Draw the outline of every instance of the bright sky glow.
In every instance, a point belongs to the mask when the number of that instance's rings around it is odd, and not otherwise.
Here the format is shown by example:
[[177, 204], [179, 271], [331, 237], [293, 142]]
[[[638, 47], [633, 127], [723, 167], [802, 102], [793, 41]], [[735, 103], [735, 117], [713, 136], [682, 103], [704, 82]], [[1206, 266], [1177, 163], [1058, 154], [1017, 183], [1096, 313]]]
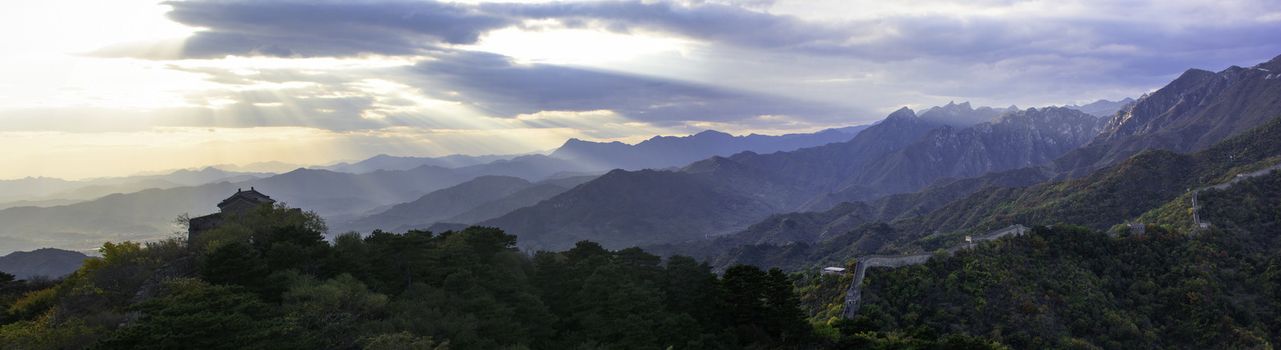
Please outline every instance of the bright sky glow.
[[572, 64], [594, 66], [604, 66], [634, 63], [648, 56], [660, 54], [684, 54], [692, 43], [688, 41], [640, 33], [623, 34], [581, 29], [557, 29], [538, 31], [528, 31], [515, 28], [510, 28], [491, 32], [478, 43], [467, 48], [475, 50], [490, 52], [509, 56], [522, 63]]

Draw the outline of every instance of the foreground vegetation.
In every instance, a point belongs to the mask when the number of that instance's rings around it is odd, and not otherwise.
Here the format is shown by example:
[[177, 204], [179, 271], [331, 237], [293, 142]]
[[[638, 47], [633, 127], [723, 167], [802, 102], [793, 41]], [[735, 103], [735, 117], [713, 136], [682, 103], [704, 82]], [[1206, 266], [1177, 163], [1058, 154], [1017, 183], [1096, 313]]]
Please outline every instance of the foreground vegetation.
[[[817, 335], [802, 310], [791, 279], [781, 271], [739, 265], [717, 276], [708, 265], [684, 257], [660, 258], [635, 248], [611, 251], [587, 241], [565, 252], [539, 252], [531, 256], [515, 250], [516, 237], [496, 229], [476, 227], [441, 234], [419, 231], [397, 234], [378, 232], [368, 236], [342, 235], [330, 243], [322, 239], [323, 223], [313, 215], [277, 208], [265, 208], [206, 234], [189, 247], [178, 239], [142, 244], [132, 243], [104, 244], [102, 255], [59, 283], [0, 280], [6, 310], [0, 332], [0, 347], [19, 349], [87, 348], [112, 349], [526, 349], [660, 349], [817, 348], [838, 346], [843, 341], [894, 343], [904, 340], [865, 335], [846, 337]], [[937, 341], [953, 344], [986, 346], [985, 341], [956, 336]], [[928, 345], [936, 340], [910, 340]]]

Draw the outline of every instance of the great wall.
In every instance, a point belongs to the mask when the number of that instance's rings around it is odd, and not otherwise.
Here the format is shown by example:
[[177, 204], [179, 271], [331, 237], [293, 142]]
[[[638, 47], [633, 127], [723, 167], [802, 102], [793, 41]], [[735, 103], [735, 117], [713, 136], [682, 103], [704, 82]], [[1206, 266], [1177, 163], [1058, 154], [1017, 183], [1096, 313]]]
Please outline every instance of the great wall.
[[[922, 264], [928, 261], [936, 253], [922, 253], [907, 255], [870, 255], [857, 258], [855, 271], [853, 280], [845, 293], [845, 299], [842, 317], [849, 320], [856, 316], [861, 305], [861, 287], [868, 268], [875, 267], [887, 267], [894, 268], [912, 265]], [[1206, 190], [1224, 190], [1243, 180], [1269, 174], [1275, 171], [1281, 171], [1281, 164], [1277, 164], [1270, 167], [1253, 172], [1236, 175], [1233, 179], [1216, 185], [1199, 188], [1192, 190], [1191, 203], [1193, 220], [1198, 229], [1207, 229], [1211, 223], [1201, 221], [1199, 214], [1200, 205], [1197, 198], [1199, 193]], [[1026, 233], [1029, 229], [1019, 223], [1008, 227], [993, 231], [971, 238], [970, 242], [946, 250], [945, 254], [950, 255], [960, 250], [969, 248], [978, 242], [989, 241], [1008, 236], [1018, 236]]]
[[[846, 291], [843, 318], [850, 319], [856, 315], [859, 309], [861, 301], [861, 287], [868, 268], [873, 267], [889, 267], [894, 268], [925, 263], [937, 253], [930, 253], [891, 256], [881, 255], [870, 255], [857, 258], [856, 266], [853, 280]], [[1025, 234], [1029, 229], [1025, 226], [1016, 224], [1004, 228], [986, 233], [975, 237], [971, 237], [969, 242], [944, 250], [949, 255], [961, 250], [971, 248], [976, 242], [989, 241], [1009, 236], [1017, 236]]]

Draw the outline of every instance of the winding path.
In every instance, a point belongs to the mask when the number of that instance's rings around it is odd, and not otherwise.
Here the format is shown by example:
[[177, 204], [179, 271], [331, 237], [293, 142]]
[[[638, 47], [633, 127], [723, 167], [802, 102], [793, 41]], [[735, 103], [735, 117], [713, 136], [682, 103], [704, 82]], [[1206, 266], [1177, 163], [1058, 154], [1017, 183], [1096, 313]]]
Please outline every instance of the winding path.
[[1215, 185], [1198, 188], [1192, 191], [1191, 206], [1194, 223], [1198, 229], [1207, 229], [1211, 223], [1201, 221], [1199, 214], [1200, 206], [1198, 202], [1198, 196], [1200, 192], [1211, 189], [1220, 190], [1224, 190], [1241, 181], [1252, 178], [1269, 174], [1274, 171], [1281, 170], [1281, 163], [1270, 167], [1249, 173], [1239, 174], [1229, 181]]
[[[846, 292], [842, 318], [851, 319], [857, 314], [861, 304], [861, 287], [868, 268], [873, 267], [889, 267], [893, 268], [926, 263], [935, 253], [922, 253], [907, 255], [870, 255], [857, 258], [854, 277]], [[1016, 236], [1025, 234], [1029, 229], [1022, 225], [1016, 224], [1004, 228], [986, 233], [972, 238], [972, 243], [968, 243], [947, 249], [946, 253], [950, 255], [960, 250], [972, 247], [974, 243], [993, 240], [1012, 235]]]

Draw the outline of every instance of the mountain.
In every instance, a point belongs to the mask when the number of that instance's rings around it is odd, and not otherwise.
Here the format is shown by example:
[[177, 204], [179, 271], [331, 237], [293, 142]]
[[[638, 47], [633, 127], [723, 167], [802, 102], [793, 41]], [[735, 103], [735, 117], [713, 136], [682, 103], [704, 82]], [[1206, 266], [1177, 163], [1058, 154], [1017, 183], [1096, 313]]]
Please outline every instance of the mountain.
[[[1058, 220], [1089, 225], [1112, 225], [1139, 215], [1157, 205], [1180, 195], [1188, 188], [1204, 181], [1193, 174], [1221, 174], [1227, 171], [1218, 166], [1214, 172], [1199, 170], [1216, 157], [1230, 160], [1259, 162], [1281, 152], [1268, 138], [1275, 123], [1259, 117], [1241, 118], [1243, 114], [1206, 112], [1210, 106], [1233, 104], [1243, 111], [1265, 110], [1279, 99], [1281, 92], [1276, 91], [1260, 94], [1242, 91], [1216, 94], [1212, 99], [1201, 95], [1179, 97], [1184, 101], [1171, 104], [1169, 96], [1180, 96], [1174, 91], [1199, 91], [1196, 77], [1204, 74], [1194, 70], [1167, 86], [1134, 102], [1131, 111], [1120, 113], [1098, 125], [1104, 129], [1084, 147], [1069, 151], [1049, 164], [987, 174], [963, 180], [944, 180], [918, 192], [887, 196], [869, 202], [835, 206], [830, 209], [778, 215], [757, 223], [717, 244], [719, 250], [738, 244], [797, 242], [816, 243], [870, 222], [896, 222], [914, 234], [998, 228], [1012, 223], [1054, 223]], [[1189, 156], [1160, 150], [1197, 148], [1190, 143], [1151, 144], [1154, 135], [1187, 133], [1185, 125], [1218, 125], [1239, 125], [1235, 128], [1255, 128], [1225, 141], [1219, 134], [1205, 134], [1204, 140], [1218, 140], [1219, 146]], [[1143, 131], [1125, 131], [1119, 119], [1152, 115], [1144, 111], [1160, 109], [1172, 105], [1162, 119], [1186, 121], [1164, 125], [1154, 121]], [[1249, 73], [1235, 68], [1216, 75], [1226, 85], [1242, 84], [1269, 89]], [[1133, 145], [1151, 145], [1154, 149], [1137, 155], [1123, 148]], [[1121, 162], [1095, 161], [1130, 153]], [[837, 197], [839, 193], [830, 195], [829, 204], [851, 199]], [[1251, 69], [1264, 73], [1275, 61]], [[1184, 106], [1189, 100], [1205, 106]], [[1092, 207], [1104, 207], [1104, 211], [1083, 210]], [[1037, 111], [1058, 110], [1062, 108], [1045, 108]], [[1273, 109], [1272, 115], [1281, 117], [1281, 113]], [[1053, 178], [1061, 181], [1040, 184]], [[887, 169], [882, 164], [870, 169]], [[909, 147], [898, 153], [911, 153]], [[1108, 203], [1091, 206], [1082, 203]], [[1232, 84], [1234, 77], [1243, 81]], [[1120, 152], [1111, 148], [1120, 145]], [[1127, 132], [1132, 136], [1117, 136]]]
[[534, 186], [528, 181], [520, 178], [505, 176], [481, 176], [469, 181], [447, 188], [431, 192], [413, 201], [396, 205], [382, 212], [361, 218], [345, 225], [342, 231], [353, 230], [365, 232], [375, 229], [382, 229], [395, 232], [402, 231], [409, 226], [426, 226], [462, 214], [483, 204], [511, 195]]
[[[152, 180], [163, 181], [185, 186], [193, 186], [215, 182], [224, 181], [233, 182], [250, 180], [275, 175], [270, 173], [254, 172], [238, 172], [228, 171], [212, 167], [207, 167], [199, 169], [187, 169], [179, 170], [166, 174], [150, 176], [142, 176], [134, 177], [138, 180]], [[103, 181], [107, 183], [123, 183], [135, 181], [132, 179], [127, 178], [122, 179]]]
[[1115, 115], [1120, 111], [1136, 101], [1128, 97], [1118, 101], [1113, 101], [1102, 99], [1083, 105], [1073, 105], [1063, 106], [1066, 108], [1078, 110], [1091, 115], [1107, 118]]
[[847, 141], [869, 126], [862, 125], [835, 129], [828, 129], [808, 134], [790, 134], [774, 136], [753, 134], [745, 136], [736, 136], [713, 130], [709, 130], [685, 137], [657, 136], [633, 145], [617, 142], [602, 143], [571, 139], [550, 154], [551, 157], [573, 161], [584, 165], [588, 168], [604, 170], [619, 169], [631, 170], [648, 169], [659, 169], [678, 166], [715, 156], [728, 156], [739, 152], [772, 153]]
[[[164, 235], [177, 230], [171, 221], [182, 213], [197, 215], [214, 211], [213, 205], [238, 188], [256, 187], [276, 199], [296, 207], [315, 211], [333, 223], [351, 222], [378, 209], [386, 210], [397, 204], [413, 201], [430, 192], [459, 184], [477, 177], [490, 175], [516, 177], [532, 182], [598, 173], [600, 168], [571, 160], [541, 155], [528, 155], [453, 168], [425, 165], [406, 170], [379, 170], [357, 174], [318, 169], [298, 169], [278, 175], [257, 179], [240, 174], [226, 173], [228, 181], [187, 187], [180, 186], [216, 177], [218, 170], [182, 171], [160, 177], [146, 177], [147, 180], [174, 179], [171, 183], [150, 185], [146, 191], [136, 188], [113, 188], [101, 190], [112, 194], [80, 203], [46, 202], [57, 205], [44, 208], [16, 207], [0, 210], [0, 251], [52, 246], [85, 249], [95, 247], [104, 240], [142, 239]], [[423, 222], [391, 222], [406, 225], [431, 225], [430, 220], [448, 220], [454, 222], [473, 222], [491, 219], [522, 207], [536, 204], [574, 186], [564, 187], [549, 185], [523, 192], [506, 193], [503, 197], [468, 205]], [[386, 165], [399, 162], [422, 160], [385, 157], [377, 157], [369, 162], [353, 167]], [[783, 145], [795, 138], [806, 139], [815, 136], [793, 135], [763, 138]], [[477, 162], [485, 160], [481, 157], [446, 157], [436, 161]], [[56, 185], [65, 181], [53, 179], [30, 179], [26, 181]], [[840, 129], [819, 134], [831, 136], [855, 129]], [[660, 138], [650, 144], [659, 145], [670, 142]], [[763, 137], [749, 136], [742, 139], [757, 140]], [[341, 223], [334, 228], [345, 228]]]
[[67, 205], [48, 207], [18, 207], [0, 210], [0, 251], [49, 247], [92, 249], [106, 240], [120, 241], [154, 239], [179, 230], [172, 222], [178, 215], [186, 213], [196, 216], [214, 212], [216, 204], [240, 188], [254, 187], [277, 200], [295, 207], [311, 210], [334, 222], [340, 222], [381, 206], [411, 201], [429, 192], [461, 183], [472, 178], [441, 167], [424, 166], [415, 169], [400, 171], [379, 171], [363, 174], [342, 173], [323, 170], [300, 169], [266, 178], [233, 183], [223, 182], [197, 186], [145, 190], [133, 193], [108, 195], [94, 200]]
[[1190, 189], [1219, 183], [1246, 168], [1277, 163], [1281, 154], [1281, 118], [1276, 118], [1266, 124], [1193, 154], [1181, 154], [1163, 150], [1149, 150], [1085, 177], [1022, 188], [991, 189], [978, 192], [922, 217], [917, 225], [944, 231], [975, 227], [985, 229], [1014, 223], [1033, 224], [1069, 223], [1102, 229], [1136, 217], [1184, 194]]
[[569, 246], [580, 240], [593, 240], [609, 246], [630, 246], [700, 238], [706, 234], [721, 231], [726, 227], [764, 215], [776, 209], [760, 198], [742, 194], [712, 177], [682, 172], [645, 170], [633, 171], [615, 170], [571, 190], [539, 203], [478, 224], [484, 226], [519, 228], [522, 246], [528, 249], [556, 249]]
[[[884, 155], [910, 145], [933, 129], [942, 125], [918, 117], [911, 109], [904, 107], [890, 114], [882, 121], [862, 132], [850, 141], [788, 152], [781, 152], [769, 154], [759, 154], [752, 152], [745, 152], [733, 155], [727, 160], [740, 164], [742, 168], [763, 173], [810, 188], [814, 191], [826, 190], [837, 186], [867, 163]], [[691, 168], [698, 168], [696, 163]]]
[[395, 156], [381, 154], [353, 163], [341, 163], [313, 168], [340, 172], [357, 173], [365, 173], [380, 170], [407, 170], [427, 165], [449, 168], [455, 168], [483, 164], [512, 158], [515, 156], [503, 155], [486, 155], [480, 156], [458, 155], [452, 155], [440, 157], [427, 157]]
[[[1266, 348], [1277, 335], [1278, 288], [1281, 284], [1274, 271], [1281, 269], [1281, 240], [1276, 233], [1281, 219], [1281, 172], [1276, 172], [1277, 154], [1253, 165], [1242, 165], [1226, 155], [1240, 154], [1257, 161], [1256, 149], [1277, 152], [1277, 122], [1270, 122], [1265, 133], [1256, 129], [1190, 157], [1196, 169], [1232, 169], [1197, 184], [1227, 184], [1199, 191], [1197, 205], [1201, 221], [1213, 223], [1205, 228], [1149, 221], [1143, 230], [1123, 226], [1107, 232], [1063, 224], [1034, 228], [1029, 234], [978, 247], [963, 254], [937, 257], [919, 267], [868, 271], [869, 281], [863, 288], [863, 307], [852, 321], [866, 330], [876, 330], [902, 322], [950, 331], [960, 328], [976, 334], [1000, 334], [1000, 341], [1021, 348], [1097, 347], [1114, 348]], [[1170, 214], [1182, 218], [1191, 217], [1190, 196], [1184, 193], [1161, 207], [1183, 206]], [[1016, 332], [990, 332], [1011, 326], [1010, 321], [1030, 316], [1040, 320], [1039, 326]], [[1121, 199], [1115, 202], [1081, 202], [1081, 206], [1101, 205], [1113, 210], [1135, 204]], [[946, 308], [953, 311], [901, 318], [914, 310]], [[1030, 308], [1027, 301], [1056, 296], [1072, 296]], [[1130, 159], [1141, 158], [1148, 154], [1174, 154], [1168, 151], [1149, 151]], [[1074, 327], [1060, 323], [1069, 313]], [[1140, 322], [1121, 321], [1122, 328], [1107, 320], [1144, 320]]]
[[455, 173], [471, 177], [487, 175], [496, 175], [518, 177], [531, 181], [538, 181], [558, 177], [565, 174], [599, 173], [608, 169], [602, 169], [586, 164], [564, 159], [542, 155], [527, 155], [509, 159], [499, 160], [484, 164], [462, 167], [454, 169]]
[[351, 174], [324, 170], [298, 169], [284, 174], [250, 182], [236, 183], [240, 187], [256, 186], [275, 198], [292, 206], [314, 211], [328, 218], [357, 215], [381, 205], [405, 202], [416, 198], [428, 192], [461, 183], [471, 178], [446, 168], [433, 166], [421, 166], [413, 169], [400, 171], [378, 171], [362, 174]]
[[[770, 154], [744, 152], [728, 157], [713, 157], [674, 171], [633, 173], [618, 170], [547, 201], [480, 224], [501, 227], [550, 248], [560, 248], [579, 239], [591, 239], [607, 246], [634, 244], [653, 245], [733, 233], [772, 214], [813, 207], [825, 209], [837, 203], [832, 197], [867, 199], [916, 190], [951, 176], [961, 178], [993, 171], [1009, 170], [1049, 160], [1092, 139], [1099, 129], [1099, 119], [1064, 107], [1011, 112], [995, 120], [960, 129], [918, 117], [911, 109], [903, 108], [846, 142]], [[704, 199], [672, 200], [696, 193]], [[969, 110], [968, 104], [947, 106], [953, 110]]]
[[933, 130], [913, 144], [873, 160], [851, 175], [834, 191], [805, 208], [822, 210], [844, 201], [869, 199], [891, 194], [917, 191], [941, 179], [974, 177], [988, 173], [1041, 165], [1049, 162], [1091, 141], [1099, 132], [1102, 125], [1100, 119], [1072, 109], [1051, 107], [1039, 109], [1034, 108], [1007, 113], [995, 120], [960, 129], [950, 126], [944, 126]]
[[1087, 146], [1055, 162], [1060, 171], [1076, 177], [1101, 167], [1118, 162], [1143, 150], [1158, 149], [1180, 152], [1190, 152], [1204, 149], [1218, 142], [1262, 124], [1275, 117], [1281, 108], [1281, 67], [1281, 55], [1269, 61], [1249, 68], [1233, 66], [1217, 73], [1198, 69], [1190, 69], [1161, 89], [1141, 97], [1130, 107], [1119, 112], [1108, 121], [1100, 135]]
[[464, 212], [442, 221], [450, 223], [472, 224], [496, 218], [521, 208], [531, 206], [565, 192], [577, 186], [596, 178], [598, 176], [579, 176], [573, 177], [554, 179], [542, 181], [504, 197], [482, 204]]
[[86, 255], [78, 252], [51, 248], [44, 248], [31, 251], [16, 251], [0, 257], [0, 271], [15, 275], [16, 279], [29, 279], [35, 277], [59, 278], [69, 274], [80, 268], [84, 261], [90, 258]]
[[1013, 112], [1020, 110], [1014, 106], [1002, 109], [986, 107], [973, 108], [968, 101], [958, 104], [950, 101], [947, 105], [932, 107], [920, 113], [920, 118], [942, 125], [948, 125], [959, 128], [965, 128], [976, 124], [993, 121], [1002, 114]]
[[9, 180], [0, 180], [0, 209], [17, 206], [32, 205], [46, 205], [50, 203], [63, 203], [93, 199], [113, 193], [128, 193], [153, 188], [170, 188], [184, 186], [192, 186], [221, 181], [244, 181], [273, 175], [264, 173], [247, 173], [226, 171], [210, 167], [197, 170], [179, 170], [163, 174], [89, 179], [83, 180], [66, 180], [54, 178], [28, 178]]
[[290, 171], [297, 168], [306, 167], [305, 165], [275, 161], [268, 161], [266, 162], [258, 162], [246, 164], [217, 164], [209, 167], [236, 172], [273, 173], [281, 173]]
[[983, 189], [994, 188], [1026, 187], [1046, 181], [1052, 176], [1039, 166], [992, 173], [981, 177], [941, 181], [919, 192], [896, 194], [868, 202], [844, 202], [824, 211], [809, 211], [774, 214], [738, 232], [706, 240], [647, 246], [646, 250], [668, 255], [687, 255], [711, 261], [720, 269], [739, 263], [798, 268], [825, 261], [839, 261], [850, 254], [863, 254], [883, 248], [887, 243], [900, 241], [903, 236], [893, 227], [888, 228], [877, 226], [884, 222], [905, 222], [938, 209]]
[[917, 118], [911, 110], [905, 108], [859, 134], [849, 141], [791, 151], [766, 154], [744, 152], [728, 157], [713, 157], [673, 171], [632, 171], [616, 170], [545, 201], [478, 224], [503, 228], [521, 236], [523, 244], [531, 248], [557, 249], [568, 246], [579, 240], [588, 239], [613, 247], [683, 241], [733, 232], [769, 215], [805, 203], [824, 184], [837, 182], [834, 178], [847, 168], [834, 160], [870, 158], [869, 153], [883, 153], [909, 143], [903, 139], [919, 137], [935, 125]]
[[[890, 254], [929, 251], [958, 242], [961, 235], [987, 232], [1014, 224], [1030, 226], [1070, 224], [1101, 230], [1134, 220], [1190, 229], [1192, 224], [1178, 225], [1179, 218], [1190, 223], [1189, 190], [1226, 182], [1236, 175], [1281, 164], [1281, 117], [1266, 124], [1195, 154], [1180, 154], [1162, 150], [1149, 150], [1086, 177], [1038, 184], [1024, 187], [998, 183], [985, 183], [980, 190], [943, 204], [920, 202], [923, 194], [891, 196], [875, 202], [845, 203], [825, 212], [779, 214], [762, 221], [741, 232], [708, 241], [654, 247], [653, 251], [702, 257], [721, 268], [738, 264], [762, 264], [798, 269], [824, 264], [842, 264], [851, 257], [875, 253]], [[1267, 205], [1271, 200], [1253, 200], [1236, 206]], [[919, 206], [907, 210], [890, 202], [914, 203]], [[1017, 183], [1020, 176], [1006, 171], [1005, 176]], [[948, 186], [975, 187], [961, 181]], [[1255, 217], [1253, 213], [1236, 217]], [[1230, 213], [1221, 208], [1215, 213]]]

